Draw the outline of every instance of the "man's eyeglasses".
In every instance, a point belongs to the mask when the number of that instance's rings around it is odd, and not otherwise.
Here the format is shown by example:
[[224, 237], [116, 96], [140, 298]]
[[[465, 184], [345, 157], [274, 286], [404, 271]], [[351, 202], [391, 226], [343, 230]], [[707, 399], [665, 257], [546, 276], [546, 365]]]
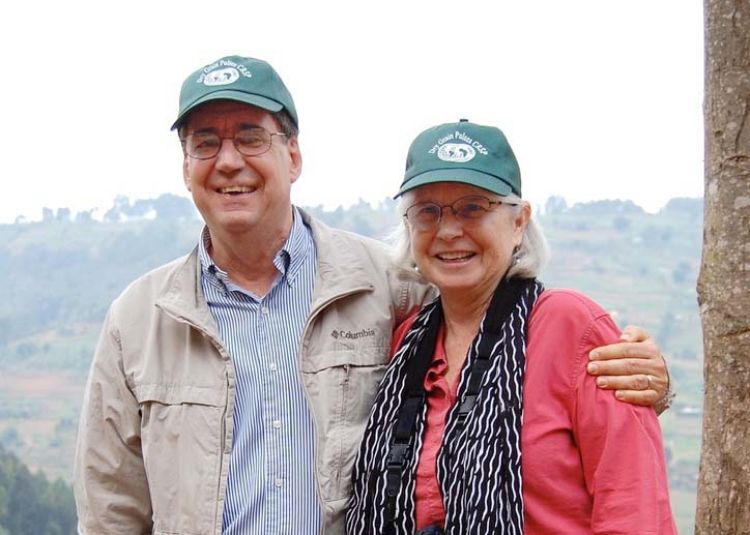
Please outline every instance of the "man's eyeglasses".
[[444, 208], [450, 208], [457, 219], [464, 225], [478, 224], [494, 205], [501, 205], [518, 206], [519, 203], [503, 201], [493, 201], [483, 196], [473, 195], [460, 198], [449, 205], [441, 205], [431, 202], [421, 202], [414, 204], [407, 209], [404, 216], [412, 227], [420, 231], [432, 230], [437, 227], [441, 219]]
[[256, 156], [267, 152], [271, 146], [273, 136], [286, 136], [279, 132], [269, 132], [263, 127], [240, 128], [232, 137], [222, 137], [213, 132], [204, 132], [200, 131], [189, 134], [181, 140], [185, 152], [191, 157], [202, 160], [214, 158], [219, 152], [224, 139], [231, 139], [237, 151], [244, 156]]

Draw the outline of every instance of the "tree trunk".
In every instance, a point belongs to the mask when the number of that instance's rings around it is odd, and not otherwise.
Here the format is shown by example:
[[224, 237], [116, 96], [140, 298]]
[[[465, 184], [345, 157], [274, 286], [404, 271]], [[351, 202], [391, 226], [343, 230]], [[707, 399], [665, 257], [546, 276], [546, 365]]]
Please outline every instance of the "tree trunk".
[[750, 109], [750, 0], [704, 0], [705, 26], [705, 200], [703, 256], [698, 286], [705, 348], [704, 375], [705, 385], [702, 445], [696, 519], [696, 535], [750, 534]]

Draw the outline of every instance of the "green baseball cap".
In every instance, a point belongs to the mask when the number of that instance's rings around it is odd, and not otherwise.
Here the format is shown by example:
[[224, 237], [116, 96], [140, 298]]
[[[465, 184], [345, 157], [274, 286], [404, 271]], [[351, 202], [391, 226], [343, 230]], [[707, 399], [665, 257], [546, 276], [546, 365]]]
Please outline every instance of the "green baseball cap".
[[462, 118], [459, 122], [442, 124], [428, 129], [419, 134], [412, 143], [408, 153], [404, 178], [396, 198], [410, 190], [423, 185], [438, 182], [461, 182], [482, 188], [502, 196], [513, 193], [521, 197], [521, 183], [520, 170], [515, 156], [503, 132], [498, 128], [474, 124]]
[[226, 56], [195, 71], [183, 82], [180, 94], [178, 115], [171, 129], [177, 128], [188, 113], [198, 106], [210, 101], [222, 99], [238, 101], [261, 108], [270, 112], [278, 112], [284, 108], [298, 127], [298, 118], [292, 97], [278, 74], [267, 62], [258, 59], [236, 56]]

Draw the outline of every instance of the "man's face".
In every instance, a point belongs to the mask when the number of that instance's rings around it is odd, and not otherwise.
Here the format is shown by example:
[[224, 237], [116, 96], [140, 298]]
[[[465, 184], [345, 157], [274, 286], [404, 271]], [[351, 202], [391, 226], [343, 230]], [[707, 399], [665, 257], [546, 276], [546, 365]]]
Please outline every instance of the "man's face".
[[269, 150], [261, 155], [246, 156], [237, 151], [232, 139], [238, 131], [254, 127], [262, 127], [271, 133], [279, 131], [276, 121], [269, 112], [249, 105], [232, 101], [215, 101], [201, 105], [190, 114], [181, 135], [211, 132], [223, 138], [217, 155], [209, 159], [197, 159], [185, 154], [183, 165], [183, 173], [186, 186], [192, 194], [195, 204], [213, 235], [237, 236], [261, 228], [267, 231], [286, 231], [291, 221], [291, 206], [290, 193], [291, 185], [298, 177], [301, 171], [301, 157], [296, 138], [287, 140], [282, 136], [272, 136]]

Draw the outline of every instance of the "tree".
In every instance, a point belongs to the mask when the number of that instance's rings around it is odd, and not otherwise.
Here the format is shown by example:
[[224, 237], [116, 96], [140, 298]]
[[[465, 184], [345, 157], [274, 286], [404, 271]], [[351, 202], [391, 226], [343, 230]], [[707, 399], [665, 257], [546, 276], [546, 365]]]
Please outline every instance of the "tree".
[[705, 383], [703, 433], [696, 520], [696, 534], [750, 534], [750, 398], [748, 387], [750, 376], [750, 245], [750, 3], [746, 0], [704, 0], [705, 26], [705, 96], [704, 107], [706, 151], [705, 170], [704, 244], [698, 291], [703, 327], [705, 352], [704, 375]]
[[72, 489], [60, 479], [50, 484], [41, 472], [33, 474], [12, 454], [5, 451], [0, 445], [0, 535], [15, 534], [64, 535], [76, 533], [76, 515]]
[[567, 204], [564, 198], [560, 196], [549, 196], [545, 204], [545, 209], [544, 213], [548, 215], [559, 214], [563, 213], [568, 209]]
[[57, 221], [66, 222], [71, 221], [71, 210], [66, 207], [58, 208], [55, 218]]

